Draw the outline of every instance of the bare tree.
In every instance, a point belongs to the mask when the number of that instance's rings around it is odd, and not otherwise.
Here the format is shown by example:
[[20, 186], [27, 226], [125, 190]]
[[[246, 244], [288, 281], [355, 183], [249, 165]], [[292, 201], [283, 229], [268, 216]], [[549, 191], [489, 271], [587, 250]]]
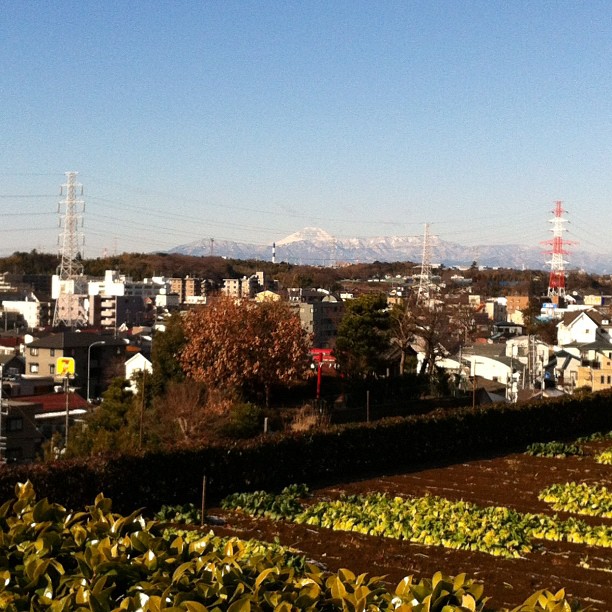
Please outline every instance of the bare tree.
[[402, 349], [402, 357], [404, 362], [408, 347], [413, 344], [418, 344], [422, 348], [424, 356], [419, 374], [429, 373], [433, 375], [436, 361], [441, 355], [445, 345], [452, 336], [452, 326], [450, 314], [443, 304], [432, 301], [426, 304], [418, 302], [413, 298], [406, 301], [404, 305], [396, 308], [392, 314], [392, 326], [394, 342]]

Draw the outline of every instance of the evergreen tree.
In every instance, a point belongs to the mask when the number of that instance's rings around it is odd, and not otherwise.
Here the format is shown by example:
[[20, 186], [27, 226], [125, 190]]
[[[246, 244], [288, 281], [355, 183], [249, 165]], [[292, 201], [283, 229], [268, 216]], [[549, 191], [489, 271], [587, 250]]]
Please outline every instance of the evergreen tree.
[[339, 326], [334, 353], [342, 372], [349, 377], [368, 377], [379, 373], [384, 366], [384, 357], [390, 346], [390, 316], [387, 307], [387, 302], [385, 294], [368, 294], [351, 301], [347, 302], [345, 312]]

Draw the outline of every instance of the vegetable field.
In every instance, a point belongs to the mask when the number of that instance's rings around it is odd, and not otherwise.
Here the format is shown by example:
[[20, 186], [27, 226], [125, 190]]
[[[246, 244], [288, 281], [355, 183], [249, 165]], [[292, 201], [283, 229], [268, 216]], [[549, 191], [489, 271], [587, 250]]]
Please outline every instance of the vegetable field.
[[595, 611], [612, 611], [612, 467], [599, 459], [612, 445], [610, 439], [578, 441], [579, 450], [568, 453], [553, 452], [523, 453], [443, 467], [426, 467], [407, 474], [388, 474], [367, 480], [322, 487], [307, 494], [299, 487], [290, 488], [282, 495], [236, 495], [225, 500], [223, 509], [211, 509], [209, 513], [224, 517], [227, 525], [215, 528], [216, 533], [281, 543], [297, 549], [328, 569], [350, 568], [354, 572], [387, 577], [389, 584], [397, 584], [404, 576], [431, 577], [437, 570], [451, 576], [463, 573], [484, 583], [491, 608], [516, 606], [537, 589], [565, 590], [568, 596]]

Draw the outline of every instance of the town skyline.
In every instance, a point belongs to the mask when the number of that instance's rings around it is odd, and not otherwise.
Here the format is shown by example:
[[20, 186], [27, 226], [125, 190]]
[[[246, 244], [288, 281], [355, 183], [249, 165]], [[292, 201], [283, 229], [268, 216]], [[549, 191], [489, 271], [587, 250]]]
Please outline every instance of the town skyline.
[[425, 222], [439, 238], [469, 245], [538, 244], [550, 237], [548, 223], [555, 200], [563, 200], [570, 221], [568, 237], [590, 252], [610, 253], [603, 227], [610, 226], [612, 81], [608, 70], [612, 37], [612, 10], [608, 4], [471, 2], [458, 4], [341, 2], [335, 3], [188, 3], [161, 5], [158, 9], [110, 1], [102, 8], [70, 1], [24, 4], [7, 1], [1, 23], [5, 111], [1, 119], [5, 145], [0, 150], [0, 210], [2, 217], [0, 255], [35, 248], [47, 252], [56, 251], [58, 191], [67, 171], [76, 171], [84, 187], [86, 255], [99, 257], [105, 251], [162, 251], [200, 238], [270, 244], [304, 227], [321, 227], [336, 237], [420, 236]]

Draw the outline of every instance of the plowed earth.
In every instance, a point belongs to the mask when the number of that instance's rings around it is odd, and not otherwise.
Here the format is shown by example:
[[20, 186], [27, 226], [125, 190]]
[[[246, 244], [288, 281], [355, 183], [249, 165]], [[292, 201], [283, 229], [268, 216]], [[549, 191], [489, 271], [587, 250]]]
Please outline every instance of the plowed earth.
[[[535, 551], [517, 559], [505, 559], [478, 552], [461, 551], [434, 546], [424, 546], [382, 537], [375, 537], [247, 516], [241, 513], [213, 508], [208, 513], [225, 519], [226, 525], [214, 527], [214, 533], [281, 543], [296, 548], [331, 571], [347, 567], [357, 574], [365, 572], [372, 576], [386, 576], [385, 581], [394, 586], [407, 574], [429, 579], [437, 571], [452, 575], [463, 573], [484, 583], [489, 608], [516, 607], [535, 591], [544, 588], [555, 591], [564, 586], [567, 595], [594, 611], [612, 612], [612, 549], [559, 542], [538, 541]], [[568, 518], [570, 514], [552, 511], [548, 505], [538, 500], [538, 493], [550, 484], [575, 481], [612, 487], [612, 467], [595, 463], [594, 456], [612, 444], [608, 441], [586, 444], [584, 457], [546, 458], [517, 454], [442, 467], [424, 468], [409, 473], [384, 475], [367, 480], [338, 484], [314, 490], [314, 501], [335, 498], [343, 493], [356, 494], [382, 492], [392, 495], [421, 496], [428, 493], [454, 500], [465, 500], [484, 506], [505, 506], [523, 512], [534, 512]], [[584, 522], [612, 525], [612, 519], [579, 516]]]

